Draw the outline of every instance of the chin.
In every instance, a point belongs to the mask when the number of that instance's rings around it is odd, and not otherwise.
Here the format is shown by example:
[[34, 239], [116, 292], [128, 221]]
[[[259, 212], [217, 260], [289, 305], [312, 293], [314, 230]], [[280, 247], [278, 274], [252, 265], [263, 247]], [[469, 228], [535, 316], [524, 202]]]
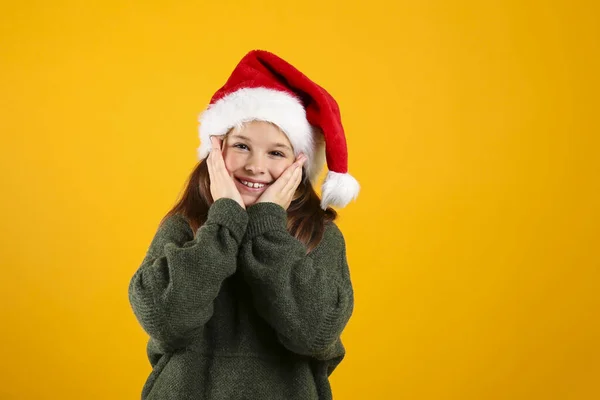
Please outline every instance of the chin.
[[249, 198], [244, 196], [242, 199], [244, 203], [245, 206], [248, 207], [255, 204], [257, 202], [257, 198]]

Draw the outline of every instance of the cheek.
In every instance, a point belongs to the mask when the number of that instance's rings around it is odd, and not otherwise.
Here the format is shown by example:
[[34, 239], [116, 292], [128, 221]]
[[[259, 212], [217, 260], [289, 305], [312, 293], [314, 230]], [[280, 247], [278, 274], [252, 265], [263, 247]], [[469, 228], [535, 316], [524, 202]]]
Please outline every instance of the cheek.
[[271, 174], [274, 179], [278, 179], [285, 171], [289, 166], [293, 164], [293, 162], [291, 161], [286, 160], [285, 162], [280, 162], [273, 166], [271, 170]]
[[223, 155], [225, 165], [226, 169], [230, 172], [236, 171], [238, 169], [243, 165], [243, 161], [241, 157], [233, 152], [229, 152], [225, 151]]

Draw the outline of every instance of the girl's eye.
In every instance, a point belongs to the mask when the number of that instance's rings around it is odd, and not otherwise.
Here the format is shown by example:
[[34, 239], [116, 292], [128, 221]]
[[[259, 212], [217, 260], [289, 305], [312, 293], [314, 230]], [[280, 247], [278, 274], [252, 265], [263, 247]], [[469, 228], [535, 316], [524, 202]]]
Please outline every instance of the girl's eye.
[[284, 157], [286, 156], [282, 153], [278, 151], [274, 151], [272, 152], [271, 153], [271, 154], [276, 156], [279, 157]]
[[238, 143], [236, 144], [234, 144], [233, 147], [238, 148], [245, 150], [249, 148], [244, 144]]

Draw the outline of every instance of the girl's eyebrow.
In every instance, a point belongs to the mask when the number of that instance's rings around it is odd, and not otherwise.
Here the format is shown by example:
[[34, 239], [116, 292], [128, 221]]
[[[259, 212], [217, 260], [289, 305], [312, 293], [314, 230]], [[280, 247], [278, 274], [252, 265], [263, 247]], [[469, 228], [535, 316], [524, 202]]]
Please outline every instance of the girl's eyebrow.
[[234, 134], [230, 136], [233, 138], [235, 138], [243, 140], [250, 142], [252, 141], [247, 137], [239, 134]]
[[284, 144], [280, 143], [276, 143], [275, 142], [274, 147], [288, 149], [286, 150], [292, 151], [292, 149], [288, 146]]
[[[240, 140], [244, 140], [248, 142], [251, 142], [250, 138], [247, 137], [239, 134], [234, 134], [230, 136], [232, 137], [230, 138], [235, 138]], [[288, 145], [281, 143], [276, 143], [272, 146], [274, 147], [288, 149], [286, 150], [292, 151], [292, 150]]]

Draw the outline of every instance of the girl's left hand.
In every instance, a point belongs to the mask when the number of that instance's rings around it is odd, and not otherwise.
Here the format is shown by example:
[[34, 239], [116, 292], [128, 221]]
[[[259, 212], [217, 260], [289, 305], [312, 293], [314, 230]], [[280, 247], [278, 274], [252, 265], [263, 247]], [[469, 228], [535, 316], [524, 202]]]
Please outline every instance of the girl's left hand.
[[294, 163], [287, 168], [278, 179], [265, 190], [256, 202], [256, 203], [267, 202], [275, 203], [287, 210], [300, 183], [302, 178], [302, 168], [307, 159], [307, 158], [304, 154], [300, 154]]

